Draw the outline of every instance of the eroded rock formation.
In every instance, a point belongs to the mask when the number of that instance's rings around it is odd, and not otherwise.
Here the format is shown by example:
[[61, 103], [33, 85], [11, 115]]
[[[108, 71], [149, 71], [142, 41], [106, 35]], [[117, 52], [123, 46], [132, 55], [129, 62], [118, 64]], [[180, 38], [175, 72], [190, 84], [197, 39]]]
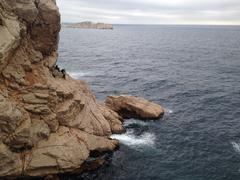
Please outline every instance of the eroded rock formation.
[[55, 0], [0, 0], [0, 160], [0, 177], [9, 176], [41, 176], [77, 170], [82, 168], [82, 164], [89, 156], [91, 151], [97, 151], [102, 152], [114, 150], [118, 145], [118, 141], [109, 139], [108, 136], [113, 133], [119, 133], [123, 131], [122, 120], [120, 116], [104, 105], [97, 102], [94, 96], [86, 84], [80, 81], [74, 80], [63, 71], [59, 71], [56, 67], [57, 56], [58, 36], [60, 29], [60, 15]]
[[106, 99], [106, 106], [107, 106], [114, 111], [118, 113], [122, 117], [127, 119], [129, 118], [148, 119], [157, 119], [161, 118], [164, 114], [164, 108], [157, 104], [149, 101], [140, 97], [136, 97], [127, 95], [122, 95], [118, 96], [108, 96]]

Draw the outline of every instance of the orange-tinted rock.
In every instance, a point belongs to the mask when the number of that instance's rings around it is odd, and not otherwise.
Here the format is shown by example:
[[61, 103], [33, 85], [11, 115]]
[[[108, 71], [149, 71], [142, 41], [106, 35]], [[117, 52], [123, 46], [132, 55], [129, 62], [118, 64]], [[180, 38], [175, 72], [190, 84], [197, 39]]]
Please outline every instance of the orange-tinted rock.
[[58, 40], [60, 28], [60, 16], [55, 0], [26, 0], [22, 1], [10, 0], [0, 0], [0, 160], [0, 179], [4, 179], [7, 175], [15, 177], [24, 175], [31, 176], [43, 176], [73, 171], [77, 169], [81, 169], [82, 164], [88, 159], [90, 152], [95, 151], [103, 152], [112, 151], [118, 146], [118, 141], [107, 138], [114, 132], [119, 132], [122, 128], [122, 124], [117, 114], [112, 113], [110, 109], [100, 105], [86, 83], [73, 79], [65, 72], [60, 70], [56, 67]]

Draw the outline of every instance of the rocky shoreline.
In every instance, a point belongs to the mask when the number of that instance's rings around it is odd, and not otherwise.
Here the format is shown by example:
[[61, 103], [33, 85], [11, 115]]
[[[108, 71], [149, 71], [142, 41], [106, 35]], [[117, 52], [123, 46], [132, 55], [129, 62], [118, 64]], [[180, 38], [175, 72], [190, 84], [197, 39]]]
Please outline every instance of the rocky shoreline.
[[[23, 1], [7, 0], [0, 0], [0, 160], [0, 177], [43, 177], [54, 174], [74, 172], [81, 172], [89, 169], [84, 163], [92, 156], [98, 154], [102, 154], [117, 149], [119, 145], [119, 141], [108, 138], [111, 134], [124, 132], [123, 123], [123, 118], [130, 117], [138, 117], [141, 119], [158, 119], [163, 115], [164, 111], [162, 107], [148, 101], [134, 97], [125, 97], [119, 101], [113, 101], [112, 105], [107, 98], [106, 103], [99, 103], [90, 89], [85, 82], [76, 80], [70, 77], [64, 70], [60, 70], [57, 66], [57, 54], [60, 25], [60, 15], [55, 0], [27, 0]], [[97, 166], [102, 164], [96, 157], [96, 161], [92, 166]]]
[[112, 30], [113, 29], [113, 25], [112, 24], [100, 23], [95, 23], [88, 21], [84, 22], [76, 23], [66, 26], [72, 28], [88, 29], [108, 29]]

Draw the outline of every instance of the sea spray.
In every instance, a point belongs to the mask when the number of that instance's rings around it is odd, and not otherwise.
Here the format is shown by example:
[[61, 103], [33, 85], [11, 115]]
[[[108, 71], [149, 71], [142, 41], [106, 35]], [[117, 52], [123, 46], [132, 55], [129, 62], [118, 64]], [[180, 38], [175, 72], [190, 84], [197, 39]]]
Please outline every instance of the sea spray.
[[129, 147], [136, 148], [143, 146], [145, 146], [154, 147], [155, 143], [155, 139], [156, 139], [155, 135], [152, 133], [143, 133], [142, 135], [138, 136], [134, 135], [134, 131], [130, 130], [123, 134], [119, 134], [121, 135], [116, 134], [112, 135], [111, 138], [119, 140], [122, 143], [129, 146]]

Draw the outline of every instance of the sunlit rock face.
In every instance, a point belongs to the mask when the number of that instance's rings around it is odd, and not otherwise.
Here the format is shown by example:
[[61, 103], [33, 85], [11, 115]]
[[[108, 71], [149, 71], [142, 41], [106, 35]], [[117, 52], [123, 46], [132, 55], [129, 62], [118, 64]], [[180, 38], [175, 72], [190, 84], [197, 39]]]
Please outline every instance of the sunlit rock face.
[[54, 174], [81, 170], [84, 162], [89, 156], [91, 151], [98, 151], [102, 152], [114, 150], [118, 146], [118, 142], [107, 137], [113, 133], [121, 133], [123, 130], [121, 117], [106, 106], [97, 102], [92, 92], [84, 82], [72, 79], [64, 70], [60, 70], [56, 65], [57, 59], [57, 51], [60, 26], [60, 16], [55, 0], [0, 0], [0, 160], [0, 177], [11, 176], [45, 176], [49, 174]]

